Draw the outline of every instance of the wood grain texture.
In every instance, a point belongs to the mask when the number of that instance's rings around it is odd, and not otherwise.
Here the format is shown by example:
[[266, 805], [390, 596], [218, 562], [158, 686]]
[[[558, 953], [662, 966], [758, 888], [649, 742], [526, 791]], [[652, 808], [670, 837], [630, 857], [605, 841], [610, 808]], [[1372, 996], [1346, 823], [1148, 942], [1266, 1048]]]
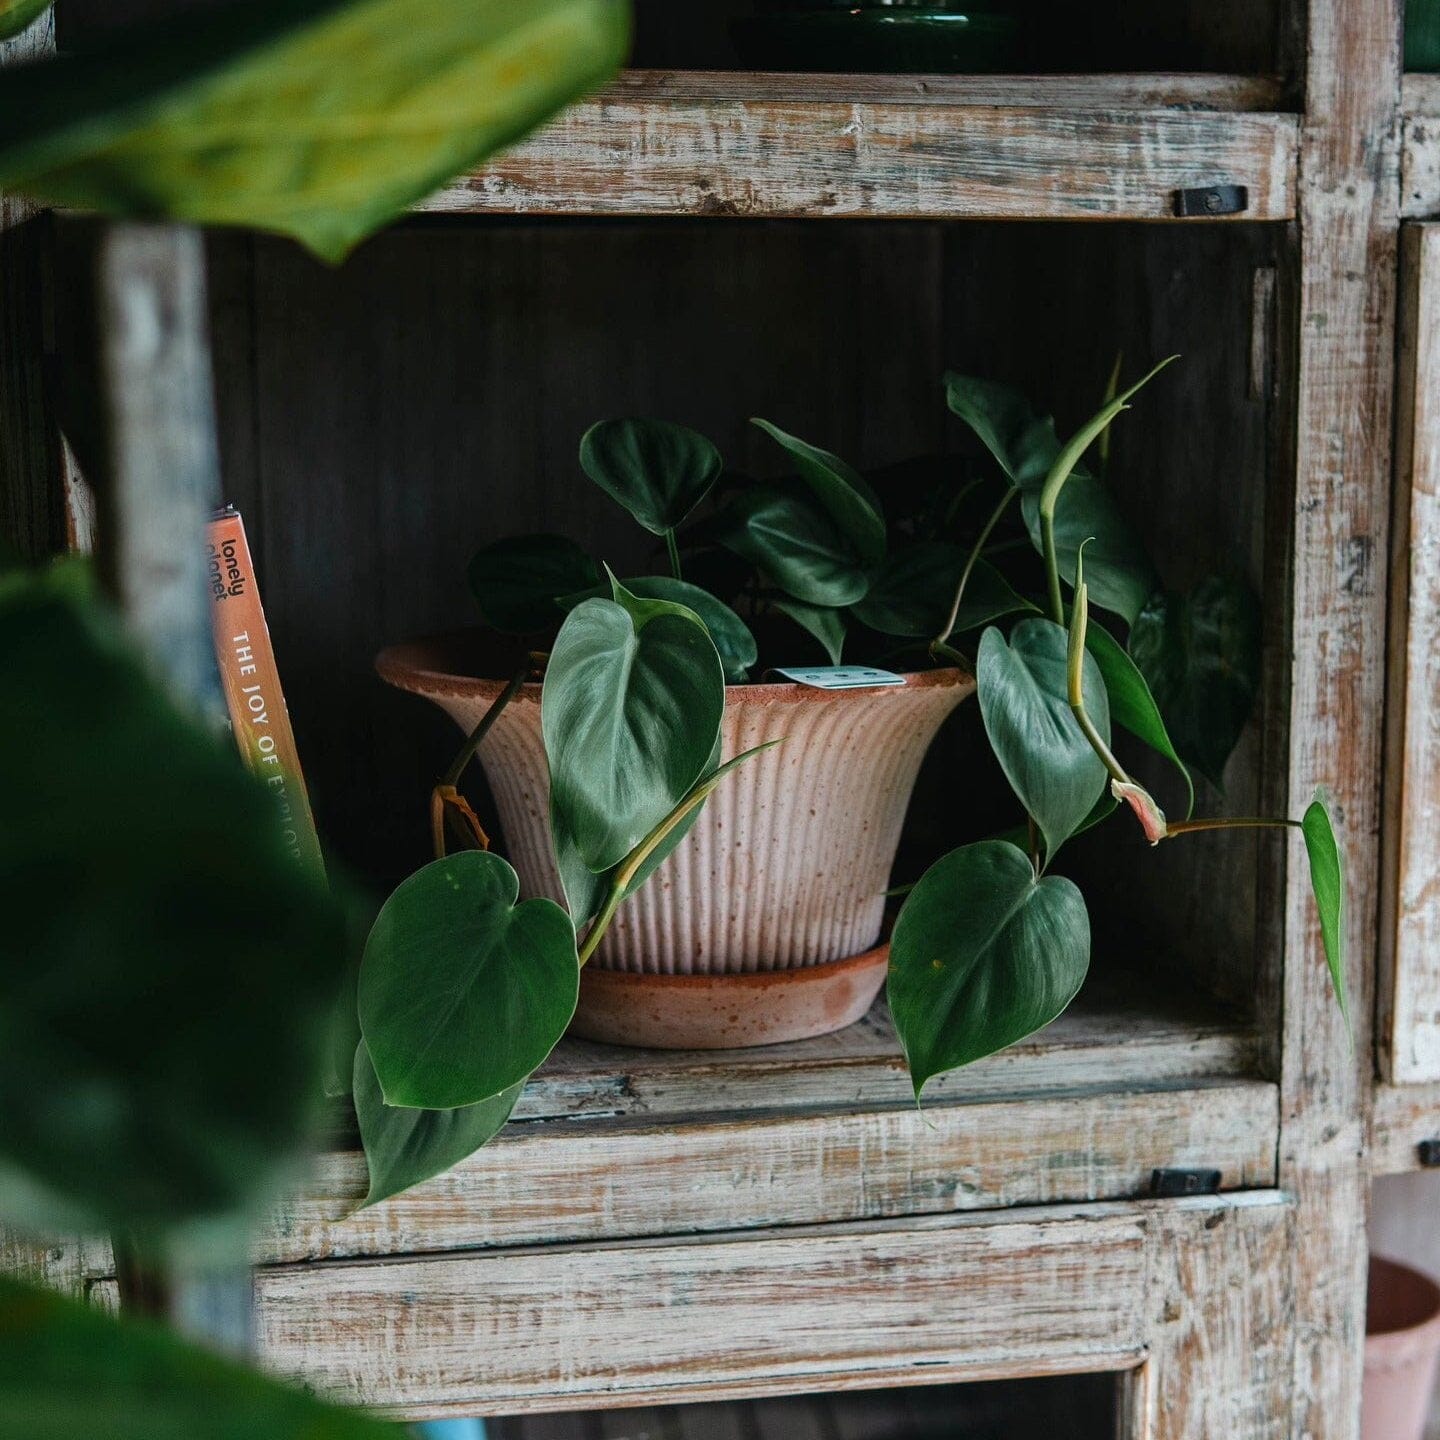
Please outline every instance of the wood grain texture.
[[371, 1209], [349, 1214], [369, 1187], [364, 1157], [356, 1150], [322, 1156], [310, 1183], [280, 1209], [257, 1238], [257, 1264], [727, 1230], [1146, 1196], [1155, 1168], [1218, 1168], [1225, 1190], [1271, 1186], [1278, 1118], [1275, 1086], [1251, 1082], [1172, 1090], [1079, 1093], [866, 1113], [765, 1115], [678, 1125], [559, 1121], [511, 1124], [491, 1145], [447, 1174]]
[[1440, 851], [1440, 225], [1410, 225], [1403, 238], [1397, 393], [1397, 445], [1390, 570], [1390, 687], [1387, 711], [1383, 910], [1377, 1041], [1383, 1076], [1400, 1083], [1440, 1080], [1440, 879], [1435, 868]]
[[1374, 1175], [1402, 1174], [1424, 1168], [1418, 1150], [1422, 1142], [1440, 1141], [1440, 1083], [1391, 1085], [1382, 1083], [1376, 1087], [1372, 1114], [1370, 1168]]
[[[0, 542], [22, 558], [36, 560], [62, 552], [66, 539], [65, 506], [60, 441], [48, 373], [51, 361], [46, 314], [50, 287], [50, 221], [20, 197], [0, 195]], [[20, 36], [0, 44], [0, 67], [19, 64], [50, 54], [54, 47], [54, 16], [47, 12]]]
[[1369, 1185], [1363, 1168], [1373, 1014], [1386, 591], [1398, 206], [1399, 12], [1394, 0], [1309, 0], [1305, 114], [1300, 170], [1300, 280], [1290, 688], [1289, 814], [1300, 815], [1317, 783], [1330, 787], [1348, 863], [1347, 949], [1356, 1048], [1351, 1048], [1330, 988], [1301, 843], [1292, 837], [1286, 899], [1280, 1184], [1298, 1197], [1292, 1434], [1345, 1438], [1358, 1433], [1366, 1259], [1364, 1237]]
[[[1153, 1440], [1195, 1440], [1218, 1433], [1270, 1435], [1274, 1429], [1207, 1431], [1202, 1426], [1221, 1414], [1248, 1419], [1273, 1398], [1275, 1348], [1287, 1349], [1273, 1288], [1277, 1259], [1289, 1226], [1288, 1201], [1270, 1191], [1250, 1195], [1162, 1205], [1111, 1205], [772, 1232], [713, 1240], [547, 1248], [448, 1258], [285, 1267], [257, 1272], [261, 1355], [270, 1368], [326, 1391], [419, 1417], [644, 1404], [916, 1383], [1126, 1369], [1156, 1358]], [[1211, 1395], [1167, 1400], [1171, 1384], [1195, 1386], [1203, 1353]], [[1151, 1305], [1168, 1282], [1169, 1309]]]
[[1246, 185], [1250, 195], [1245, 220], [1275, 220], [1293, 217], [1297, 124], [1293, 116], [1168, 110], [1092, 110], [855, 101], [836, 95], [835, 77], [814, 77], [813, 87], [824, 99], [772, 101], [611, 98], [581, 102], [476, 174], [451, 184], [418, 208], [439, 213], [963, 218], [1171, 219], [1176, 189], [1224, 183]]

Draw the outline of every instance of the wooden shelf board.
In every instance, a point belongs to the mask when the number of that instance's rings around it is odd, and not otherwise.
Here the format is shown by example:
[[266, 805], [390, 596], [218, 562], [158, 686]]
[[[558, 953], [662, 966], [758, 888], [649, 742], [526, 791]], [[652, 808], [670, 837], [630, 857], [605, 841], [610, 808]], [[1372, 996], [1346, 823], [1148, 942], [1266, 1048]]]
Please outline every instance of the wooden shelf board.
[[1402, 96], [1401, 219], [1433, 218], [1440, 214], [1440, 74], [1407, 74], [1404, 78]]
[[664, 216], [1172, 219], [1175, 190], [1230, 182], [1249, 188], [1248, 220], [1288, 220], [1295, 214], [1298, 117], [1275, 111], [1284, 97], [1279, 82], [1263, 77], [1205, 76], [901, 77], [633, 71], [472, 175], [456, 181], [419, 207], [423, 212]]

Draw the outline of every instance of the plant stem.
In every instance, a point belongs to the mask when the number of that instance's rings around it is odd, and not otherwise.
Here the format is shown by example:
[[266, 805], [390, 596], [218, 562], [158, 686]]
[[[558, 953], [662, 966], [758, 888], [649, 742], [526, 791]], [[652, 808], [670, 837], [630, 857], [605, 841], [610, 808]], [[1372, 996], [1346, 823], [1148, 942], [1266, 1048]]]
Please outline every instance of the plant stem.
[[[1125, 785], [1133, 783], [1088, 715], [1084, 697], [1084, 666], [1088, 625], [1088, 587], [1084, 579], [1084, 548], [1083, 544], [1077, 557], [1075, 600], [1068, 637], [1067, 658], [1067, 697], [1074, 716], [1085, 738], [1113, 780]], [[1064, 624], [1062, 604], [1060, 624]]]
[[1049, 514], [1042, 509], [1040, 516], [1043, 555], [1047, 578], [1047, 590], [1051, 617], [1057, 625], [1065, 625], [1063, 595], [1061, 589], [1055, 538], [1053, 509]]
[[932, 652], [944, 651], [958, 621], [959, 612], [967, 585], [975, 566], [988, 539], [1018, 491], [1018, 487], [1010, 487], [992, 511], [981, 531], [969, 555], [959, 580], [951, 608], [945, 626], [932, 644]]
[[525, 684], [533, 667], [532, 659], [528, 654], [506, 688], [489, 707], [458, 753], [441, 782], [442, 786], [457, 786], [462, 774], [500, 714]]
[[1301, 821], [1284, 818], [1239, 817], [1235, 818], [1215, 818], [1168, 822], [1168, 836], [1205, 831], [1250, 828], [1304, 828]]
[[678, 581], [683, 580], [680, 558], [674, 529], [666, 529], [665, 536], [667, 550], [674, 579]]

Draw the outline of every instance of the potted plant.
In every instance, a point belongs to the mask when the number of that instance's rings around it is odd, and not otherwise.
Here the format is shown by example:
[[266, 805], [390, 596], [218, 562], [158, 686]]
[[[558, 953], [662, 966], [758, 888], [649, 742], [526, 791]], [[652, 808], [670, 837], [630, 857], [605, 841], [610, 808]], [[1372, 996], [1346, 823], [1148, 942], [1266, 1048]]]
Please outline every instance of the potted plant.
[[[995, 462], [978, 487], [922, 491], [888, 527], [878, 491], [841, 459], [759, 420], [795, 471], [765, 483], [727, 475], [713, 445], [689, 429], [656, 421], [603, 421], [583, 438], [581, 467], [663, 544], [670, 573], [618, 580], [571, 540], [545, 535], [503, 541], [477, 554], [470, 575], [483, 616], [524, 652], [508, 683], [465, 673], [474, 637], [420, 642], [383, 653], [382, 675], [445, 706], [470, 737], [431, 801], [436, 860], [402, 885], [380, 913], [362, 965], [356, 1099], [376, 1200], [466, 1155], [501, 1125], [522, 1085], [581, 1009], [582, 1034], [692, 1044], [706, 1022], [716, 1043], [749, 1043], [835, 1027], [860, 1013], [888, 975], [889, 1003], [918, 1095], [927, 1079], [1004, 1047], [1052, 1021], [1079, 991], [1089, 964], [1090, 922], [1079, 888], [1052, 869], [1065, 843], [1124, 805], [1155, 844], [1204, 828], [1291, 823], [1304, 830], [1331, 968], [1343, 1005], [1339, 858], [1323, 803], [1299, 821], [1194, 820], [1192, 782], [1167, 725], [1212, 772], [1236, 741], [1253, 682], [1245, 673], [1247, 594], [1217, 579], [1187, 598], [1168, 596], [1105, 485], [1081, 461], [1159, 368], [1105, 405], [1068, 443], [1014, 390], [961, 375], [946, 376], [948, 400]], [[1017, 831], [952, 850], [908, 890], [887, 950], [878, 945], [887, 875], [919, 761], [941, 721], [976, 689], [987, 739], [1021, 807]], [[1187, 798], [1185, 819], [1171, 821], [1114, 754], [1112, 722], [1171, 761]], [[474, 753], [485, 763], [519, 873], [493, 853], [457, 782]], [[832, 673], [808, 674], [784, 664], [802, 633], [825, 652]], [[822, 688], [856, 649], [862, 689]], [[1092, 601], [1128, 626], [1126, 646], [1090, 616]], [[765, 683], [769, 663], [792, 671], [788, 683]], [[1202, 682], [1229, 674], [1227, 698]], [[449, 855], [447, 830], [472, 849]], [[1018, 525], [1023, 551], [1002, 535]]]

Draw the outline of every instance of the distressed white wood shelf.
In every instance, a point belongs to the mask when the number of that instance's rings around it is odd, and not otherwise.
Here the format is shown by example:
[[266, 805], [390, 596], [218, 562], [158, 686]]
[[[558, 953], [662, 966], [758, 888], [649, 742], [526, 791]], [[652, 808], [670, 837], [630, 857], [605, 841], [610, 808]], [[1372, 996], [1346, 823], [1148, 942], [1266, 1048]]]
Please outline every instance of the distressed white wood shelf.
[[1423, 1084], [1381, 1084], [1376, 1087], [1372, 1117], [1371, 1146], [1371, 1167], [1374, 1174], [1399, 1174], [1426, 1168], [1422, 1161], [1420, 1147], [1423, 1142], [1440, 1140], [1440, 1083]]
[[1263, 77], [1204, 76], [904, 77], [635, 71], [561, 117], [483, 169], [446, 187], [419, 208], [424, 212], [771, 217], [1165, 220], [1173, 218], [1176, 190], [1224, 184], [1244, 185], [1249, 195], [1241, 220], [1283, 221], [1295, 217], [1299, 117], [1280, 112], [1285, 95], [1279, 83]]
[[1440, 75], [1408, 74], [1404, 77], [1402, 92], [1401, 157], [1401, 219], [1425, 219], [1440, 216]]

